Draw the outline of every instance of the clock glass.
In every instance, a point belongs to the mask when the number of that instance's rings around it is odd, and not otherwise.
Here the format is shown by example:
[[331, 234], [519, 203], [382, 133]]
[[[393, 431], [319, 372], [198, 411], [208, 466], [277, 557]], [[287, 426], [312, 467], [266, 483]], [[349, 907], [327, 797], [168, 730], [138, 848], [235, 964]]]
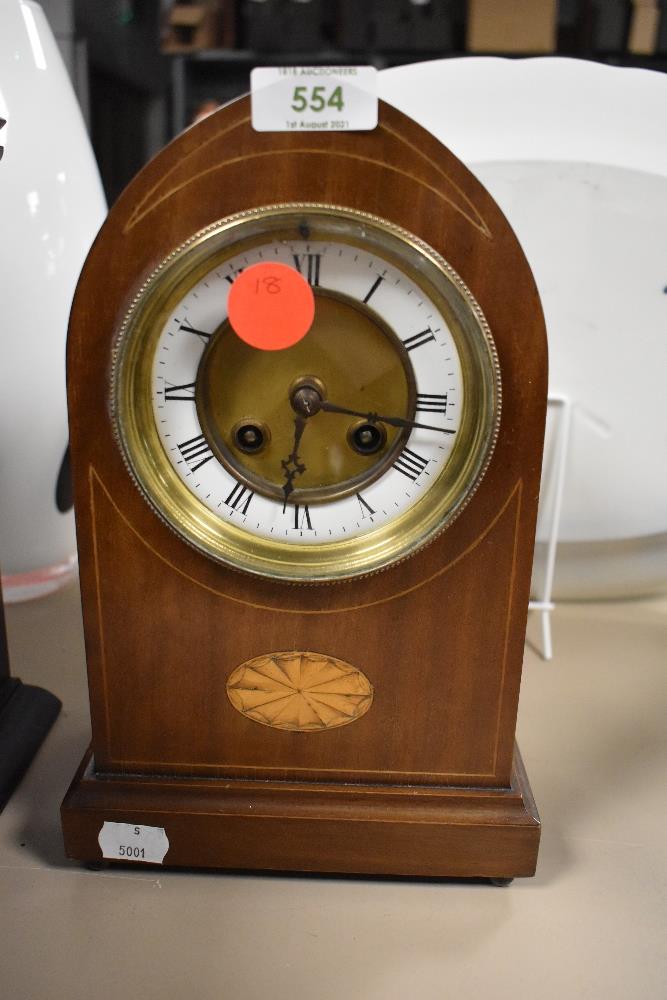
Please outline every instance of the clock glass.
[[[280, 205], [232, 216], [193, 236], [158, 267], [137, 294], [116, 342], [112, 380], [112, 409], [117, 437], [127, 465], [142, 494], [172, 529], [207, 556], [242, 570], [289, 581], [313, 582], [357, 576], [380, 570], [410, 555], [447, 527], [473, 494], [490, 460], [500, 420], [500, 375], [492, 337], [478, 303], [452, 268], [432, 249], [411, 234], [383, 220], [350, 209], [318, 205]], [[299, 272], [314, 294], [314, 321], [300, 341], [282, 350], [262, 350], [237, 336], [228, 319], [228, 297], [237, 277], [258, 265], [256, 288], [262, 323], [271, 323], [271, 295], [279, 302], [281, 265]]]

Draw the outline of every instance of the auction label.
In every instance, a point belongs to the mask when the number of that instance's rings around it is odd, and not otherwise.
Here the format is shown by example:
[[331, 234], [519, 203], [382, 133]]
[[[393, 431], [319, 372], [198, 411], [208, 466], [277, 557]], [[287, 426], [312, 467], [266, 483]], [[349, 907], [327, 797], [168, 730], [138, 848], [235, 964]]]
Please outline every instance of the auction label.
[[104, 859], [147, 862], [161, 864], [170, 846], [164, 828], [158, 827], [105, 821], [99, 833], [98, 840]]
[[251, 111], [253, 128], [258, 131], [354, 131], [375, 129], [378, 121], [377, 69], [369, 66], [312, 66], [308, 67], [259, 67], [251, 71]]

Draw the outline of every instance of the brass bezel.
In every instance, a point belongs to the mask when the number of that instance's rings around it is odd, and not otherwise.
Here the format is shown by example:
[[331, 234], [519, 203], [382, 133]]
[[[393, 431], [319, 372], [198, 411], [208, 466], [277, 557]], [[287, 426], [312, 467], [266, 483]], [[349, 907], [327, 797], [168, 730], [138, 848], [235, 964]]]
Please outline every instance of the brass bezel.
[[[198, 232], [172, 252], [140, 287], [122, 324], [114, 347], [111, 378], [111, 405], [113, 425], [125, 463], [137, 487], [158, 516], [185, 541], [210, 558], [246, 572], [286, 582], [326, 582], [367, 575], [386, 568], [422, 548], [450, 524], [470, 500], [488, 467], [498, 434], [501, 404], [501, 378], [494, 341], [481, 309], [462, 279], [435, 250], [407, 231], [380, 218], [345, 207], [309, 203], [270, 205], [227, 217]], [[154, 418], [151, 389], [153, 358], [160, 331], [175, 303], [209, 271], [226, 259], [281, 232], [284, 239], [303, 239], [303, 224], [309, 227], [309, 239], [333, 239], [363, 247], [402, 269], [428, 295], [447, 320], [460, 356], [465, 400], [452, 456], [421, 499], [392, 521], [362, 536], [318, 545], [283, 542], [250, 534], [237, 524], [221, 520], [192, 493], [174, 470], [161, 442]]]

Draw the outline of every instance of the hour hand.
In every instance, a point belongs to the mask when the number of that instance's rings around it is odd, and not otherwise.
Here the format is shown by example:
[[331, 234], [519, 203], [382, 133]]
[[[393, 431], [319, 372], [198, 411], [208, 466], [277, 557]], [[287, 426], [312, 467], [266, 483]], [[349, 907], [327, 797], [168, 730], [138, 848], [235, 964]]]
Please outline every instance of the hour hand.
[[298, 452], [299, 445], [306, 425], [306, 418], [300, 415], [297, 415], [294, 422], [294, 437], [292, 450], [289, 456], [285, 459], [281, 459], [281, 466], [285, 475], [285, 481], [283, 485], [284, 502], [283, 513], [285, 512], [289, 497], [294, 488], [293, 483], [294, 479], [306, 471], [306, 465], [299, 459]]
[[336, 405], [324, 400], [319, 403], [319, 408], [327, 412], [339, 413], [364, 418], [369, 424], [381, 423], [400, 428], [413, 428], [433, 430], [448, 434], [453, 434], [457, 432], [453, 429], [445, 428], [432, 425], [428, 425], [404, 418], [387, 416], [380, 415], [374, 412], [363, 412], [354, 410]]

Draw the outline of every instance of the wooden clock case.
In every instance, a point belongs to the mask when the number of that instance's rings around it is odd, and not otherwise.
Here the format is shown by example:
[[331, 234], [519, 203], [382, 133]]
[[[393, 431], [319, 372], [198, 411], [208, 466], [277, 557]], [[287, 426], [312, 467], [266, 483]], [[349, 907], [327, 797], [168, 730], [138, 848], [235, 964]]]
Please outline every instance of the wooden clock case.
[[[249, 100], [242, 98], [185, 132], [151, 162], [120, 197], [90, 252], [75, 296], [68, 347], [69, 403], [82, 595], [92, 718], [92, 745], [63, 803], [62, 818], [67, 855], [90, 863], [102, 859], [97, 837], [104, 820], [164, 827], [169, 841], [166, 865], [408, 875], [510, 878], [534, 873], [540, 824], [514, 739], [532, 561], [546, 403], [546, 342], [542, 313], [532, 275], [513, 231], [490, 196], [462, 164], [431, 135], [391, 106], [381, 103], [378, 129], [364, 133], [256, 133], [251, 129]], [[440, 252], [467, 284], [483, 309], [496, 342], [502, 375], [502, 417], [493, 459], [474, 497], [450, 527], [414, 556], [380, 573], [335, 584], [294, 585], [258, 578], [217, 564], [184, 543], [148, 507], [127, 472], [113, 433], [109, 407], [110, 365], [116, 334], [136, 292], [157, 265], [192, 234], [224, 216], [272, 203], [329, 203], [372, 213], [411, 231]], [[312, 650], [360, 668], [375, 688], [372, 707], [352, 724], [316, 732], [289, 732], [256, 723], [236, 711], [226, 693], [226, 680], [237, 666], [263, 653]]]

